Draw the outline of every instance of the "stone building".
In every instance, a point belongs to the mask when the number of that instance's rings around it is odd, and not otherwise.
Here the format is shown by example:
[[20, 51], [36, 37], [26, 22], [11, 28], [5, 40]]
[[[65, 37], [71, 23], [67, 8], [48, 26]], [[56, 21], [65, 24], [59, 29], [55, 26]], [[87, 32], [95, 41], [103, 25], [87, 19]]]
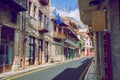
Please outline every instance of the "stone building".
[[64, 32], [66, 36], [66, 40], [64, 41], [65, 47], [65, 53], [66, 59], [71, 59], [75, 58], [80, 57], [80, 46], [79, 42], [80, 38], [78, 38], [77, 33], [76, 29], [77, 31], [79, 29], [76, 22], [74, 21], [75, 20], [69, 17], [65, 17], [64, 19], [63, 17], [64, 23], [69, 27], [66, 27]]
[[84, 43], [85, 55], [86, 56], [93, 56], [94, 54], [94, 50], [93, 47], [94, 49], [93, 42], [93, 41], [90, 35], [89, 34], [91, 33], [86, 33]]
[[77, 45], [77, 41], [79, 41], [79, 40], [76, 33], [75, 32], [73, 27], [76, 27], [76, 23], [75, 25], [72, 25], [72, 21], [70, 24], [70, 18], [69, 20], [65, 20], [65, 18], [62, 18], [62, 22], [58, 25], [57, 24], [54, 17], [52, 17], [52, 19], [51, 24], [52, 24], [50, 32], [52, 37], [53, 37], [52, 43], [51, 44], [51, 48], [52, 58], [56, 61], [62, 61], [71, 59], [75, 58], [80, 57], [80, 53], [79, 48], [80, 50], [79, 42]]
[[[76, 56], [79, 54], [79, 44], [76, 44], [76, 41], [79, 40], [73, 29], [71, 24], [68, 24], [64, 23], [64, 21], [59, 25], [56, 24], [54, 20], [55, 19], [51, 19], [50, 14], [50, 0], [0, 0], [0, 60], [0, 73], [13, 70], [18, 70], [27, 68], [41, 65], [42, 64], [48, 63], [54, 60], [55, 61], [62, 61], [66, 60], [67, 53], [69, 55], [69, 58]], [[65, 50], [67, 49], [68, 51], [68, 47], [70, 51], [68, 52]]]
[[120, 65], [119, 61], [120, 57], [119, 51], [120, 45], [120, 40], [119, 42], [120, 36], [119, 38], [120, 30], [120, 0], [94, 0], [88, 1], [90, 0], [83, 1], [85, 0], [79, 0], [79, 4], [81, 19], [84, 23], [90, 26], [90, 31], [93, 32], [94, 45], [96, 46], [95, 48], [95, 52], [96, 56], [95, 57], [96, 63], [97, 73], [96, 73], [98, 80], [119, 80], [120, 78]]
[[49, 39], [50, 37], [46, 34], [50, 31], [49, 30], [50, 15], [49, 17], [50, 10], [50, 4], [49, 0], [30, 0], [28, 3], [29, 9], [28, 7], [28, 11], [24, 13], [26, 15], [24, 15], [26, 20], [25, 27], [24, 38], [25, 42], [22, 44], [24, 44], [23, 48], [24, 53], [22, 59], [23, 57], [23, 66], [24, 68], [28, 66], [38, 65], [49, 62], [49, 51], [48, 53], [49, 45], [49, 41], [50, 43]]
[[[27, 9], [27, 0], [22, 1], [14, 0], [0, 0], [0, 60], [1, 58], [0, 63], [0, 73], [8, 71], [13, 70], [15, 65], [20, 63], [17, 61], [20, 59], [16, 59], [20, 56], [19, 55], [18, 53], [22, 51], [18, 51], [22, 48], [19, 47], [22, 47], [17, 45], [19, 45], [23, 42], [19, 40], [21, 39], [21, 37], [17, 35], [20, 35], [22, 31], [23, 27], [23, 25], [21, 25], [22, 21], [21, 22], [22, 14], [21, 15], [22, 11], [26, 11]], [[19, 67], [21, 67], [20, 65]]]

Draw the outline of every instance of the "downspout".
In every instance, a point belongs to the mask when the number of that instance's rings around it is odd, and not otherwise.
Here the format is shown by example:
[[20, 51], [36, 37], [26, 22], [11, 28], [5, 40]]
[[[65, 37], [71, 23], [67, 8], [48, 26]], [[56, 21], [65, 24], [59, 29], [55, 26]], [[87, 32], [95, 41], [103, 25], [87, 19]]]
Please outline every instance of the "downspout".
[[24, 12], [22, 12], [21, 15], [21, 21], [22, 33], [23, 37], [22, 35], [22, 39], [23, 47], [22, 45], [23, 49], [21, 50], [23, 50], [23, 54], [22, 55], [23, 59], [21, 59], [23, 63], [23, 70], [25, 67], [25, 32], [24, 19]]

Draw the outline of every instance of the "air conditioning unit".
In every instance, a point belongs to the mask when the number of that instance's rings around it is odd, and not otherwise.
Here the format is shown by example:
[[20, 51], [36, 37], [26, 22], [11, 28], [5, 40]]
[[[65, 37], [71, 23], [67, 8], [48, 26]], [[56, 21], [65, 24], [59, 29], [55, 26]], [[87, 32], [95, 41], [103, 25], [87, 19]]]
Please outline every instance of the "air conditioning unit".
[[40, 0], [40, 2], [44, 5], [48, 5], [49, 4], [49, 0]]

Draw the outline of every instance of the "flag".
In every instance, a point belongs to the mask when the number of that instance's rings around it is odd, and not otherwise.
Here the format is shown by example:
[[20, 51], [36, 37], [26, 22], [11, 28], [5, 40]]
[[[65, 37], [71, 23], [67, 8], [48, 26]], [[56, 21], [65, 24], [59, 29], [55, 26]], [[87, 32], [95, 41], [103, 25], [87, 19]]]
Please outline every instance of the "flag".
[[62, 19], [60, 18], [59, 14], [55, 8], [52, 13], [55, 18], [55, 22], [58, 26], [59, 25], [62, 23]]

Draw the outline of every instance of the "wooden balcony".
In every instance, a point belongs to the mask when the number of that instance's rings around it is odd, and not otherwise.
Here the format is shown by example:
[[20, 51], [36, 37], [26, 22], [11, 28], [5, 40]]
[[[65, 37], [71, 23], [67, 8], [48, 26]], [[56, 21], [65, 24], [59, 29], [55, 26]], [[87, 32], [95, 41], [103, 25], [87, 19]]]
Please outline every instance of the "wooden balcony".
[[66, 39], [64, 42], [69, 44], [75, 47], [75, 48], [79, 48], [79, 44], [76, 43], [69, 39]]
[[41, 33], [45, 33], [49, 32], [48, 27], [47, 25], [41, 25], [38, 29], [39, 32]]
[[63, 39], [67, 38], [66, 37], [66, 35], [62, 33], [54, 32], [53, 35], [54, 38]]
[[0, 0], [0, 2], [2, 2], [3, 4], [7, 4], [12, 8], [10, 9], [14, 9], [16, 11], [26, 11], [27, 9], [27, 1], [29, 0]]

